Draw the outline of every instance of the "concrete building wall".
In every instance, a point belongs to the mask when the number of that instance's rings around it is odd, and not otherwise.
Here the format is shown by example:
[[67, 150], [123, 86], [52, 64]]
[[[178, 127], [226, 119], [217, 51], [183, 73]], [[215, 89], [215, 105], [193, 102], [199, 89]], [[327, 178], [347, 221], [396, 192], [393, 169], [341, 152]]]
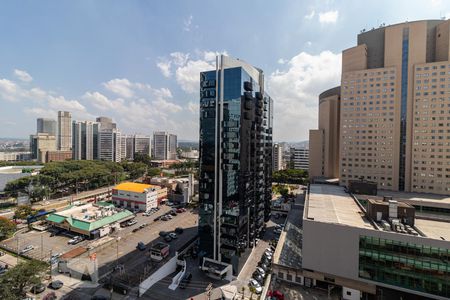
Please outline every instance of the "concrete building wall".
[[325, 176], [323, 163], [324, 159], [323, 149], [324, 145], [324, 129], [315, 129], [309, 131], [309, 178], [312, 180], [317, 177]]
[[273, 146], [273, 152], [272, 156], [273, 162], [273, 171], [278, 171], [283, 169], [284, 168], [283, 163], [283, 148], [281, 144], [278, 144], [276, 142]]
[[436, 26], [436, 53], [435, 57], [437, 62], [450, 60], [450, 46], [449, 48], [450, 40], [450, 20], [447, 20], [447, 21], [443, 23]]
[[[418, 153], [414, 154], [413, 143], [417, 143], [419, 138], [416, 126], [431, 126], [417, 123], [418, 114], [433, 114], [432, 118], [447, 118], [446, 114], [436, 110], [431, 110], [422, 107], [422, 111], [415, 111], [417, 105], [414, 101], [432, 101], [423, 97], [416, 97], [417, 89], [427, 89], [431, 96], [433, 92], [446, 94], [450, 87], [443, 84], [427, 85], [417, 82], [418, 78], [415, 78], [415, 66], [436, 60], [443, 61], [448, 60], [449, 46], [449, 21], [430, 20], [424, 21], [407, 22], [385, 27], [362, 33], [358, 37], [358, 46], [343, 51], [341, 106], [341, 139], [340, 143], [341, 159], [340, 183], [347, 186], [348, 180], [362, 177], [377, 182], [379, 188], [395, 190], [441, 193], [448, 193], [447, 189], [437, 187], [446, 184], [445, 180], [430, 179], [432, 184], [418, 184], [417, 169]], [[443, 170], [435, 175], [442, 176], [447, 175]], [[444, 128], [435, 130], [445, 130], [449, 126], [446, 122]], [[432, 166], [427, 170], [435, 172], [430, 168], [445, 168]], [[381, 56], [385, 60], [381, 65]], [[441, 75], [439, 70], [435, 76]], [[426, 119], [431, 116], [421, 116]], [[445, 139], [443, 133], [440, 138]], [[440, 151], [436, 147], [433, 151]], [[428, 76], [433, 76], [431, 71]], [[383, 44], [379, 41], [383, 38]]]
[[72, 131], [71, 124], [72, 126], [71, 117], [71, 113], [66, 111], [58, 111], [58, 122], [57, 127], [58, 125], [57, 145], [57, 149], [60, 150], [64, 151], [68, 151], [72, 149]]
[[[360, 278], [359, 277], [359, 240], [360, 236], [369, 236], [399, 241], [407, 243], [415, 244], [446, 249], [450, 247], [448, 241], [432, 239], [424, 237], [374, 230], [368, 223], [368, 228], [362, 228], [330, 223], [324, 223], [304, 218], [303, 222], [302, 265], [303, 269], [315, 273], [322, 273], [331, 278], [335, 276], [365, 283], [381, 284]], [[397, 289], [415, 293], [414, 291], [404, 289], [397, 287], [390, 287]], [[354, 288], [349, 280], [347, 287]]]

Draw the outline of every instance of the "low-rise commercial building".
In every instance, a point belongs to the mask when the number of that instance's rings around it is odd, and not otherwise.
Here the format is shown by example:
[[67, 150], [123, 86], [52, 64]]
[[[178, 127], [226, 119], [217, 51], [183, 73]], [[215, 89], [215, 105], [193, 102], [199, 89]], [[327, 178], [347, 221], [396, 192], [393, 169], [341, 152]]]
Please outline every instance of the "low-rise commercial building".
[[134, 210], [138, 210], [145, 211], [151, 208], [157, 207], [158, 203], [158, 197], [163, 197], [163, 195], [167, 196], [167, 189], [165, 192], [160, 186], [145, 184], [129, 182], [125, 182], [118, 185], [113, 188], [112, 193], [112, 201], [118, 206]]
[[448, 196], [382, 191], [379, 196], [347, 194], [341, 186], [311, 184], [304, 203], [295, 203], [288, 215], [285, 230], [281, 233], [277, 249], [274, 254], [273, 271], [277, 280], [281, 280], [309, 287], [315, 286], [330, 290], [336, 289], [341, 291], [343, 299], [429, 299], [449, 299], [450, 292], [450, 200]]
[[99, 202], [95, 203], [90, 203], [79, 206], [70, 206], [65, 210], [53, 213], [47, 216], [46, 220], [53, 226], [86, 236], [88, 238], [95, 238], [104, 236], [119, 228], [121, 223], [134, 217], [133, 213], [125, 209], [121, 209], [117, 208], [112, 204], [104, 202]]
[[71, 160], [72, 158], [72, 151], [70, 150], [66, 151], [59, 150], [55, 151], [47, 151], [46, 154], [46, 162], [59, 161]]
[[0, 161], [24, 161], [31, 160], [32, 155], [31, 152], [0, 152]]

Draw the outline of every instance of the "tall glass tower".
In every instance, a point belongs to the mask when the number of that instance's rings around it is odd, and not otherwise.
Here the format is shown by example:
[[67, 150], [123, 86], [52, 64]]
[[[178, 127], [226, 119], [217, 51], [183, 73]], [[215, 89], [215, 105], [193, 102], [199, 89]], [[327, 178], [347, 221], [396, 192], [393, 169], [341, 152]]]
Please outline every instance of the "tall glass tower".
[[[237, 274], [244, 264], [247, 251], [259, 236], [265, 222], [269, 219], [271, 194], [273, 101], [264, 91], [264, 72], [242, 61], [221, 55], [216, 58], [216, 70], [200, 73], [200, 134], [199, 229], [200, 262], [203, 266], [205, 261], [212, 262], [202, 269], [214, 273], [214, 263], [231, 265], [233, 274]], [[215, 275], [223, 275], [217, 269]]]

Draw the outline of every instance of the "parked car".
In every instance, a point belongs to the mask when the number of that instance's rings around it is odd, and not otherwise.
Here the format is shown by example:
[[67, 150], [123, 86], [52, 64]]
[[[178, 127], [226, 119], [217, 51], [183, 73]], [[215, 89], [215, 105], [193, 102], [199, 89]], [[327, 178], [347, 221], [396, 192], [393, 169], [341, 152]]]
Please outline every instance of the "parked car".
[[1, 251], [0, 252], [0, 256], [6, 255], [5, 254], [5, 252]]
[[260, 284], [254, 279], [251, 279], [249, 282], [249, 287], [253, 287], [255, 290], [256, 294], [260, 294], [262, 292], [262, 288]]
[[172, 239], [177, 239], [178, 238], [176, 233], [169, 233], [169, 235], [171, 238]]
[[155, 218], [154, 221], [154, 222], [159, 221], [162, 217], [163, 216], [159, 216]]
[[126, 223], [128, 225], [126, 226], [131, 226], [137, 224], [137, 221], [133, 219], [134, 220], [131, 220]]
[[84, 239], [84, 237], [78, 236], [77, 236], [73, 239], [75, 240], [71, 243], [74, 245], [79, 243], [83, 241]]
[[276, 235], [280, 235], [282, 231], [280, 228], [277, 228], [273, 230], [273, 233]]
[[187, 288], [186, 287], [189, 283], [191, 281], [192, 275], [191, 273], [186, 273], [188, 274], [185, 274], [179, 285], [179, 288], [183, 289]]
[[174, 218], [173, 217], [171, 214], [167, 214], [169, 215], [166, 215], [166, 218], [170, 220]]
[[269, 299], [283, 300], [285, 299], [284, 295], [281, 291], [277, 290], [273, 291], [269, 290], [267, 294], [267, 296], [272, 297]]
[[184, 231], [184, 229], [180, 227], [178, 227], [175, 229], [175, 233], [179, 234], [178, 235], [183, 233]]
[[[256, 272], [262, 276], [264, 277], [266, 273], [261, 267], [256, 267], [255, 273]], [[254, 272], [253, 274], [255, 274]]]
[[168, 232], [164, 231], [160, 231], [159, 234], [159, 236], [164, 237], [168, 235]]
[[170, 219], [166, 216], [162, 216], [161, 219], [163, 221], [167, 221]]
[[171, 211], [170, 214], [172, 216], [177, 216], [177, 212], [175, 211]]
[[63, 282], [59, 280], [55, 280], [57, 281], [53, 281], [47, 286], [50, 288], [55, 290], [59, 289], [63, 286]]
[[178, 208], [177, 210], [176, 208], [176, 213], [183, 213], [185, 210], [182, 208]]
[[264, 277], [259, 274], [254, 274], [252, 278], [253, 279], [255, 279], [261, 286], [264, 282]]
[[131, 231], [134, 233], [140, 230], [140, 228], [138, 227], [136, 228], [135, 228]]
[[31, 293], [36, 294], [42, 293], [46, 288], [42, 283], [38, 284], [37, 284], [32, 287], [30, 291]]
[[165, 241], [167, 242], [171, 242], [172, 241], [172, 237], [171, 239], [170, 235], [166, 235], [164, 238]]
[[19, 254], [24, 254], [34, 249], [34, 246], [32, 245], [28, 245], [20, 251]]
[[146, 248], [145, 244], [142, 242], [138, 242], [137, 246], [135, 247], [141, 251], [144, 251]]

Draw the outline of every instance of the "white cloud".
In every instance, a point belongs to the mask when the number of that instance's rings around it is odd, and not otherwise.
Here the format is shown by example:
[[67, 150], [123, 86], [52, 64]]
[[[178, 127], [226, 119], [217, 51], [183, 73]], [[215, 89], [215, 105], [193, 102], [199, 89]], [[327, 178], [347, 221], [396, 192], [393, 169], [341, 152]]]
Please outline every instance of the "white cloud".
[[116, 78], [109, 81], [105, 83], [103, 83], [103, 86], [108, 90], [118, 95], [126, 98], [130, 98], [134, 96], [134, 93], [132, 89], [130, 81], [127, 79], [120, 79]]
[[169, 54], [169, 58], [161, 58], [157, 65], [165, 77], [170, 77], [172, 73], [172, 66], [174, 66], [175, 78], [182, 90], [191, 94], [198, 92], [199, 84], [200, 72], [215, 69], [214, 63], [217, 55], [228, 55], [226, 51], [219, 52], [215, 51], [196, 51], [194, 59], [190, 53], [174, 52]]
[[286, 64], [287, 68], [283, 70], [278, 70], [269, 75], [267, 80], [268, 92], [274, 100], [274, 140], [299, 141], [308, 139], [308, 129], [317, 128], [318, 98], [319, 94], [328, 89], [339, 85], [341, 69], [341, 54], [336, 54], [329, 51], [324, 51], [317, 55], [314, 55], [302, 52], [295, 56]]
[[161, 61], [157, 63], [157, 66], [160, 70], [164, 77], [169, 78], [171, 75], [171, 62], [169, 61]]
[[282, 58], [280, 58], [280, 60], [279, 58], [277, 62], [280, 64], [284, 64], [288, 61]]
[[7, 79], [0, 79], [0, 100], [3, 99], [11, 102], [15, 102], [19, 100], [22, 95], [22, 91], [20, 87], [15, 83], [14, 82]]
[[305, 19], [310, 20], [315, 16], [315, 12], [313, 9], [310, 13], [304, 16]]
[[450, 19], [450, 12], [447, 12], [445, 15], [445, 19], [447, 20]]
[[183, 21], [183, 30], [187, 32], [191, 31], [192, 27], [193, 17], [191, 14], [188, 18]]
[[20, 80], [20, 81], [27, 82], [31, 82], [33, 79], [31, 75], [25, 71], [23, 70], [15, 69], [14, 72], [14, 76]]
[[311, 46], [312, 44], [312, 42], [311, 41], [307, 41], [306, 44], [307, 46]]
[[201, 72], [215, 69], [214, 65], [213, 65], [206, 61], [202, 60], [192, 60], [187, 62], [187, 64], [181, 67], [177, 68], [176, 73], [176, 78], [177, 82], [184, 91], [188, 93], [197, 93], [199, 89], [200, 73]]
[[441, 5], [442, 4], [442, 0], [431, 0], [430, 2], [433, 7], [436, 7]]
[[86, 92], [82, 97], [82, 99], [93, 105], [95, 107], [100, 110], [106, 111], [107, 110], [114, 109], [115, 105], [104, 95], [98, 92]]
[[335, 11], [329, 11], [321, 13], [319, 13], [319, 22], [323, 24], [330, 23], [336, 23], [338, 18], [338, 14], [339, 14], [337, 10], [333, 10]]
[[187, 108], [190, 112], [194, 114], [198, 114], [199, 112], [199, 104], [195, 102], [189, 101], [187, 107]]

